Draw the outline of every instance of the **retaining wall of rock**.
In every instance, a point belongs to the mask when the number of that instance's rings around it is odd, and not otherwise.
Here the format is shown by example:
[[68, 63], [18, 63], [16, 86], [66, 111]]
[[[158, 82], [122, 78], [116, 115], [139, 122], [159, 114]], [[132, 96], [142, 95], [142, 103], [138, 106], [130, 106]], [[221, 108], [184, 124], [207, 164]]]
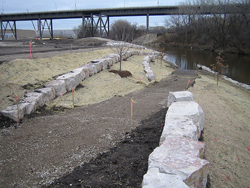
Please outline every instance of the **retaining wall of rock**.
[[204, 114], [202, 109], [197, 103], [193, 101], [193, 96], [191, 92], [187, 91], [181, 92], [169, 92], [168, 103], [169, 108], [165, 118], [165, 125], [160, 140], [159, 146], [150, 154], [148, 162], [148, 172], [144, 175], [142, 185], [143, 188], [149, 188], [162, 187], [166, 188], [171, 187], [182, 188], [187, 187], [202, 188], [206, 188], [208, 170], [209, 168], [209, 162], [203, 158], [205, 154], [205, 143], [197, 141], [200, 137], [204, 126]]
[[[117, 54], [110, 54], [102, 58], [93, 60], [79, 68], [75, 69], [68, 73], [58, 76], [56, 79], [49, 82], [44, 85], [45, 88], [42, 88], [26, 94], [23, 99], [18, 101], [18, 109], [16, 104], [8, 107], [4, 110], [0, 111], [3, 115], [12, 119], [18, 121], [23, 118], [25, 114], [30, 114], [34, 112], [38, 108], [42, 106], [47, 102], [53, 99], [58, 96], [61, 96], [75, 88], [85, 79], [111, 66], [116, 63], [120, 61], [120, 56]], [[155, 77], [149, 65], [149, 62], [158, 57], [159, 53], [155, 51], [151, 52], [139, 51], [126, 51], [123, 56], [124, 59], [132, 56], [133, 55], [148, 55], [144, 58], [142, 63], [144, 67], [144, 71], [146, 72], [146, 77], [151, 81], [155, 79]], [[147, 62], [147, 67], [143, 64]], [[136, 47], [135, 45], [132, 47]]]

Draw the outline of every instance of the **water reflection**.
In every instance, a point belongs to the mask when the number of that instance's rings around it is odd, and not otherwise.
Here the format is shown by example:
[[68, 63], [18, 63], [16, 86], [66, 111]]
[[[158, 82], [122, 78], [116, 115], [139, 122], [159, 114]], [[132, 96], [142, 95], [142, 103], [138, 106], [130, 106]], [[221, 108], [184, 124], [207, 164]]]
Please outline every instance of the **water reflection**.
[[[218, 53], [209, 51], [199, 50], [193, 50], [185, 48], [170, 47], [166, 47], [165, 49], [165, 53], [166, 53], [169, 61], [176, 63], [179, 67], [179, 69], [195, 70], [195, 64], [201, 64], [211, 68], [211, 66], [209, 65], [216, 63], [215, 59], [218, 55]], [[250, 84], [250, 56], [245, 56], [234, 54], [223, 53], [222, 56], [225, 60], [223, 64], [229, 66], [224, 70], [224, 74], [229, 77], [233, 79], [243, 83]]]

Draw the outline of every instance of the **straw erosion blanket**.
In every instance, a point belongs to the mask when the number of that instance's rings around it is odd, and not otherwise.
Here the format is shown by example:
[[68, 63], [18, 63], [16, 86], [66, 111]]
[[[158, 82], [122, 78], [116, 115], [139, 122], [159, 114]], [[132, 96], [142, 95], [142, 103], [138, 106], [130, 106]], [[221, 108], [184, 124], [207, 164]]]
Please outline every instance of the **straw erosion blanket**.
[[223, 188], [234, 187], [234, 188], [238, 187], [247, 188], [250, 184], [250, 107], [250, 92], [236, 85], [220, 79], [218, 87], [216, 83], [216, 78], [204, 72], [202, 73], [200, 78], [196, 78], [194, 87], [188, 89], [194, 94], [194, 100], [200, 104], [205, 114], [205, 125], [203, 133], [203, 141], [206, 145], [206, 159], [210, 162], [209, 179], [208, 187], [219, 187]]

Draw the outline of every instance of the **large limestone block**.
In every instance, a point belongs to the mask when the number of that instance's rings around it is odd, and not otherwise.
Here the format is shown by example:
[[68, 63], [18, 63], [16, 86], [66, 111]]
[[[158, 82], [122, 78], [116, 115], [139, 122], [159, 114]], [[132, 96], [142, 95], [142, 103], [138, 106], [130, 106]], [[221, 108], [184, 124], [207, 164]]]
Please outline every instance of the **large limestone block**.
[[193, 120], [190, 118], [183, 116], [168, 116], [168, 114], [167, 114], [165, 119], [165, 123], [163, 131], [161, 136], [159, 145], [160, 145], [164, 142], [167, 137], [172, 136], [177, 136], [190, 138], [193, 140], [198, 141], [199, 135], [198, 129], [196, 125], [194, 125]]
[[146, 66], [145, 65], [144, 70], [146, 73], [151, 72], [152, 72], [152, 70], [150, 66]]
[[196, 127], [198, 128], [198, 133], [200, 138], [201, 131], [204, 129], [204, 113], [202, 109], [199, 104], [193, 101], [181, 101], [179, 102], [175, 102], [171, 104], [168, 110], [166, 117], [171, 117], [169, 116], [178, 117], [187, 117], [191, 119]]
[[81, 68], [84, 73], [84, 77], [85, 79], [89, 77], [89, 69], [87, 67], [81, 66], [83, 67], [78, 67]]
[[44, 94], [43, 97], [44, 104], [49, 101], [54, 99], [56, 97], [56, 93], [54, 88], [50, 87], [52, 88], [47, 87], [49, 88], [43, 88], [35, 90], [35, 92], [42, 93]]
[[179, 91], [177, 92], [169, 92], [168, 101], [168, 102], [167, 106], [169, 107], [173, 102], [186, 101], [193, 101], [193, 94], [189, 91]]
[[143, 61], [145, 61], [149, 63], [151, 60], [150, 56], [147, 56], [143, 58]]
[[153, 72], [154, 71], [150, 71], [146, 73], [146, 77], [150, 80], [149, 81], [155, 80], [155, 76]]
[[120, 58], [119, 54], [110, 54], [104, 57], [105, 58], [111, 58], [112, 60], [112, 64], [117, 63], [120, 59]]
[[[83, 68], [85, 67], [80, 67], [78, 68], [77, 68], [71, 71], [72, 73], [76, 73], [81, 75], [82, 81], [86, 78], [90, 76], [87, 74], [89, 74], [87, 69]], [[85, 73], [86, 71], [86, 75]]]
[[65, 82], [65, 87], [67, 91], [71, 91], [71, 90], [76, 88], [83, 79], [83, 76], [81, 72], [69, 72], [71, 73], [67, 73], [57, 77], [56, 80], [64, 80]]
[[150, 66], [150, 65], [147, 61], [143, 61], [142, 64], [145, 68], [145, 66]]
[[188, 188], [188, 186], [176, 175], [160, 173], [158, 168], [150, 168], [147, 173], [143, 176], [142, 188]]
[[53, 80], [51, 81], [44, 85], [46, 86], [44, 87], [51, 88], [51, 87], [54, 88], [55, 92], [56, 92], [56, 96], [59, 96], [64, 94], [68, 91], [66, 91], [65, 82], [64, 80]]
[[117, 63], [114, 58], [109, 57], [105, 57], [105, 58], [108, 63], [109, 67], [116, 63]]
[[126, 51], [124, 54], [126, 58], [133, 56], [132, 55], [131, 51]]
[[31, 92], [24, 95], [26, 96], [20, 101], [23, 103], [27, 103], [28, 105], [26, 107], [26, 114], [30, 114], [32, 113], [38, 108], [44, 105], [46, 100], [45, 99], [45, 94], [43, 93], [35, 92]]
[[96, 64], [97, 63], [102, 65], [102, 67], [98, 67], [98, 69], [101, 68], [101, 70], [104, 70], [108, 68], [109, 64], [107, 60], [108, 59], [103, 58], [102, 59], [98, 59], [92, 60], [92, 63]]
[[165, 138], [166, 139], [161, 146], [156, 148], [149, 156], [149, 168], [158, 168], [161, 173], [175, 175], [179, 176], [182, 181], [189, 187], [206, 188], [208, 170], [209, 168], [209, 162], [203, 159], [202, 159], [204, 154], [205, 144], [201, 142], [195, 141], [191, 139], [183, 137], [178, 137], [173, 136]]
[[18, 121], [18, 116], [19, 118], [19, 120], [23, 118], [26, 113], [26, 107], [30, 104], [26, 103], [19, 103], [18, 105], [19, 113], [19, 117], [18, 114], [17, 105], [8, 106], [6, 109], [1, 111], [1, 112], [4, 116], [9, 117], [9, 118], [15, 120], [13, 121]]
[[103, 70], [103, 61], [102, 63], [101, 59], [95, 59], [97, 60], [92, 60], [91, 62], [96, 68], [97, 72], [101, 72], [99, 71]]
[[97, 69], [96, 68], [92, 63], [88, 63], [88, 64], [83, 65], [83, 67], [87, 68], [89, 72], [89, 76], [91, 76], [97, 73]]

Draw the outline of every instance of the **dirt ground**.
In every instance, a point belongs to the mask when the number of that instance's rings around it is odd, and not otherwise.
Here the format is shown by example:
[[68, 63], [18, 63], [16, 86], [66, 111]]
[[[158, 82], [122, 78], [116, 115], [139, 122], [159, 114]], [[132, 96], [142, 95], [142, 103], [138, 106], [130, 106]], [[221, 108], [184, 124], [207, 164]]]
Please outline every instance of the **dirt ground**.
[[[112, 94], [99, 102], [95, 101], [83, 106], [72, 109], [64, 107], [67, 100], [58, 97], [57, 107], [43, 107], [30, 116], [26, 116], [17, 128], [7, 120], [3, 120], [5, 127], [1, 128], [0, 141], [0, 177], [0, 187], [114, 187], [140, 187], [143, 175], [146, 173], [148, 156], [158, 143], [165, 117], [168, 92], [185, 90], [189, 79], [192, 85], [195, 78], [195, 86], [188, 89], [194, 94], [195, 101], [199, 103], [205, 112], [205, 128], [203, 134], [203, 140], [206, 144], [206, 158], [211, 164], [209, 174], [208, 187], [249, 187], [250, 178], [250, 143], [249, 128], [250, 96], [249, 92], [242, 89], [225, 81], [220, 81], [218, 87], [214, 78], [204, 72], [199, 72], [200, 78], [196, 77], [194, 71], [178, 71], [171, 75], [166, 73], [158, 75], [159, 82], [135, 90], [131, 93], [118, 94], [119, 92]], [[58, 54], [85, 52], [93, 52], [92, 47], [79, 49], [48, 52], [42, 52], [33, 53], [38, 57], [52, 57]], [[27, 58], [27, 52], [23, 53], [17, 51], [13, 55], [0, 55], [4, 61], [19, 57]], [[84, 85], [76, 90], [79, 95], [83, 95], [80, 90], [94, 85], [104, 79], [98, 74], [93, 79], [88, 87]], [[131, 126], [131, 110], [130, 103], [131, 97], [135, 102], [133, 108], [133, 123]], [[138, 79], [139, 73], [133, 73], [138, 75], [134, 78], [133, 85]], [[170, 68], [164, 65], [166, 72], [170, 72]], [[80, 46], [84, 41], [74, 41]], [[113, 89], [117, 88], [117, 76]], [[72, 44], [70, 40], [66, 43], [56, 45]], [[118, 76], [110, 72], [109, 75]], [[20, 84], [13, 84], [21, 88]], [[133, 62], [138, 61], [132, 57]], [[157, 65], [152, 65], [157, 70]], [[124, 83], [122, 78], [119, 83]], [[8, 84], [10, 88], [15, 87]], [[138, 87], [142, 85], [137, 83]]]

